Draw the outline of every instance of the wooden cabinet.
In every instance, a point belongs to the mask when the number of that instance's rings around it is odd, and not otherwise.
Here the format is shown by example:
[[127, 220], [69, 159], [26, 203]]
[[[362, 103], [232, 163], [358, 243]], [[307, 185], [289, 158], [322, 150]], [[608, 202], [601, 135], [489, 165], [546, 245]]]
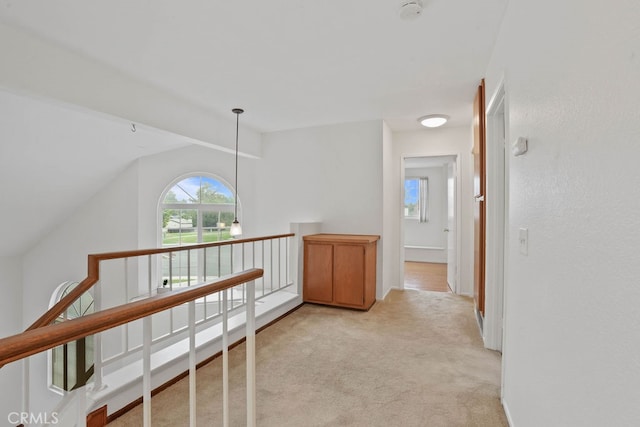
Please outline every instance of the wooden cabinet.
[[305, 302], [309, 302], [367, 310], [375, 303], [376, 286], [376, 272], [377, 242], [380, 236], [368, 235], [330, 234], [317, 234], [304, 236], [304, 259], [303, 298]]

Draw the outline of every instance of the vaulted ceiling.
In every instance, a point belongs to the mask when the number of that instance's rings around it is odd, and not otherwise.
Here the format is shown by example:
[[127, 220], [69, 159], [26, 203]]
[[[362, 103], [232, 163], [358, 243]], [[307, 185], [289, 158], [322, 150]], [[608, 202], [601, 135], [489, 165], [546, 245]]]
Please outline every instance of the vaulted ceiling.
[[[472, 98], [489, 60], [507, 0], [425, 0], [423, 14], [410, 21], [399, 18], [399, 0], [270, 0], [266, 1], [238, 0], [113, 0], [98, 2], [79, 0], [0, 0], [0, 169], [5, 231], [0, 247], [0, 257], [23, 253], [39, 238], [97, 192], [135, 159], [195, 142], [230, 147], [235, 127], [231, 108], [242, 107], [243, 146], [259, 153], [260, 133], [355, 121], [383, 120], [395, 131], [420, 130], [416, 118], [438, 112], [451, 116], [450, 126], [471, 126]], [[135, 137], [129, 130], [130, 121], [140, 125]], [[21, 215], [8, 214], [19, 206]]]

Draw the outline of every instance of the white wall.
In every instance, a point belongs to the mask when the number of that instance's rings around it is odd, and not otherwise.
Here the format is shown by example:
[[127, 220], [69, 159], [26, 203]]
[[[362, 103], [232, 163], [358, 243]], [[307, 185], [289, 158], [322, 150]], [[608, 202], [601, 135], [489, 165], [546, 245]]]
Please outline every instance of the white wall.
[[[447, 182], [446, 169], [441, 166], [435, 167], [413, 168], [405, 168], [405, 178], [412, 178], [428, 177], [428, 221], [423, 223], [419, 222], [418, 218], [404, 218], [404, 231], [405, 261], [447, 263], [447, 237], [444, 230], [447, 225]], [[406, 246], [420, 247], [425, 249], [411, 248]]]
[[[523, 136], [529, 138], [529, 152], [522, 157], [510, 157], [509, 228], [504, 347], [504, 403], [513, 426], [628, 426], [640, 424], [640, 311], [637, 304], [640, 300], [638, 244], [640, 237], [640, 193], [638, 161], [640, 154], [640, 3], [618, 0], [607, 2], [510, 0], [497, 45], [486, 75], [487, 99], [495, 92], [501, 78], [505, 79], [509, 123], [507, 141]], [[529, 229], [528, 256], [519, 254], [518, 229]]]
[[[290, 223], [322, 222], [322, 232], [382, 235], [382, 121], [368, 121], [270, 133], [263, 135], [263, 159], [257, 163], [256, 204], [257, 223], [261, 229], [288, 230]], [[381, 244], [378, 242], [378, 278], [377, 297], [382, 297]]]
[[402, 288], [400, 261], [401, 255], [400, 216], [402, 212], [402, 186], [398, 186], [396, 177], [400, 175], [401, 162], [393, 154], [393, 134], [387, 124], [383, 122], [383, 240], [383, 283], [381, 296], [385, 296], [393, 288]]
[[[2, 278], [0, 288], [2, 295], [0, 299], [0, 337], [5, 337], [22, 332], [22, 262], [21, 257], [0, 257], [0, 277]], [[3, 392], [0, 402], [0, 424], [3, 424], [11, 412], [20, 412], [22, 408], [22, 362], [15, 362], [4, 366], [0, 370], [0, 382]]]
[[[25, 327], [47, 310], [50, 296], [57, 285], [64, 281], [73, 280], [79, 281], [87, 276], [86, 254], [139, 248], [158, 247], [158, 222], [157, 209], [161, 193], [176, 178], [190, 172], [204, 172], [213, 173], [233, 184], [234, 177], [234, 159], [233, 155], [198, 146], [192, 146], [141, 159], [134, 162], [106, 187], [96, 193], [92, 199], [46, 236], [23, 257], [25, 264], [23, 286], [24, 295], [28, 295], [23, 304]], [[30, 366], [30, 391], [32, 411], [50, 410], [57, 396], [46, 388], [46, 354], [32, 356]], [[257, 160], [241, 158], [239, 169], [240, 199], [244, 213], [241, 218], [245, 234], [254, 233], [256, 229], [252, 203], [254, 199], [254, 169], [252, 165]], [[105, 286], [104, 292], [109, 293]]]
[[[400, 162], [407, 157], [419, 157], [457, 155], [459, 168], [459, 195], [460, 204], [458, 213], [459, 218], [460, 252], [459, 272], [460, 280], [459, 293], [466, 295], [473, 295], [473, 183], [472, 179], [473, 169], [473, 159], [471, 153], [471, 134], [468, 127], [444, 127], [415, 132], [398, 132], [393, 134], [394, 157]], [[401, 176], [398, 172], [395, 179], [399, 189], [402, 185]]]
[[[48, 305], [53, 291], [62, 282], [71, 280], [80, 281], [87, 276], [87, 254], [126, 249], [136, 247], [137, 239], [137, 168], [132, 165], [82, 207], [69, 215], [68, 221], [61, 223], [46, 236], [24, 256], [23, 296], [24, 327], [28, 326], [48, 309]], [[47, 366], [46, 352], [30, 357], [30, 409], [36, 411], [50, 411], [58, 396], [46, 388]]]

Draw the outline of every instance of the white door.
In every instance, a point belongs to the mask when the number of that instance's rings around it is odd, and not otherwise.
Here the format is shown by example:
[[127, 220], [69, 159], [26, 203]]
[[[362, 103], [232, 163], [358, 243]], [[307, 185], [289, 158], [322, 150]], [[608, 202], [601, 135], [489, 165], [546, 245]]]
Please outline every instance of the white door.
[[447, 252], [447, 280], [450, 288], [454, 294], [458, 292], [456, 280], [457, 274], [457, 259], [456, 254], [457, 250], [456, 245], [457, 238], [456, 237], [456, 175], [455, 162], [450, 162], [447, 166]]

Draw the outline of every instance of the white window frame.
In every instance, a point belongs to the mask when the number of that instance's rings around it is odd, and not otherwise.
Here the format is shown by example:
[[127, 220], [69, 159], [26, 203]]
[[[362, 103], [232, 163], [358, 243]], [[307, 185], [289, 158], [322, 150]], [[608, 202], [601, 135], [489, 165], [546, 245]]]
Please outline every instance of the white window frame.
[[[180, 182], [190, 178], [204, 177], [212, 179], [219, 182], [230, 190], [234, 196], [238, 198], [238, 218], [241, 222], [241, 207], [240, 198], [236, 195], [234, 187], [224, 179], [217, 175], [211, 173], [199, 172], [195, 172], [180, 176], [171, 182], [164, 190], [161, 194], [158, 207], [159, 235], [158, 233], [159, 246], [163, 246], [163, 213], [165, 209], [178, 210], [195, 210], [198, 212], [196, 225], [197, 243], [203, 242], [203, 212], [234, 212], [236, 206], [232, 203], [171, 203], [165, 204], [164, 200], [171, 189]], [[230, 227], [231, 224], [224, 224]]]
[[[205, 177], [217, 181], [228, 189], [233, 196], [238, 198], [238, 219], [241, 220], [241, 204], [239, 199], [233, 186], [228, 181], [212, 173], [194, 172], [179, 177], [172, 181], [164, 190], [161, 194], [158, 205], [158, 247], [180, 246], [184, 243], [178, 243], [174, 245], [164, 245], [163, 213], [166, 209], [177, 210], [195, 210], [197, 213], [197, 224], [195, 224], [196, 234], [196, 243], [202, 243], [204, 239], [204, 235], [203, 214], [207, 212], [221, 212], [234, 213], [235, 205], [233, 202], [227, 203], [163, 203], [170, 190], [179, 183], [187, 179]], [[204, 275], [204, 256], [203, 252], [198, 251], [197, 256], [197, 270], [195, 273], [199, 279], [203, 279]], [[159, 262], [155, 267], [157, 270], [157, 277], [151, 280], [163, 282], [160, 286], [164, 286], [164, 282], [158, 278], [164, 277], [162, 271], [163, 266]], [[232, 223], [225, 223], [224, 229], [229, 229]], [[170, 284], [171, 288], [176, 285]]]
[[[422, 176], [405, 176], [405, 184], [402, 190], [406, 189], [406, 181], [418, 181], [418, 197], [416, 211], [414, 215], [407, 215], [405, 211], [404, 219], [410, 219], [417, 220], [421, 223], [427, 223], [429, 220], [429, 198], [428, 177]], [[406, 193], [405, 196], [405, 200], [406, 200]], [[405, 205], [404, 204], [406, 210], [406, 203]]]

